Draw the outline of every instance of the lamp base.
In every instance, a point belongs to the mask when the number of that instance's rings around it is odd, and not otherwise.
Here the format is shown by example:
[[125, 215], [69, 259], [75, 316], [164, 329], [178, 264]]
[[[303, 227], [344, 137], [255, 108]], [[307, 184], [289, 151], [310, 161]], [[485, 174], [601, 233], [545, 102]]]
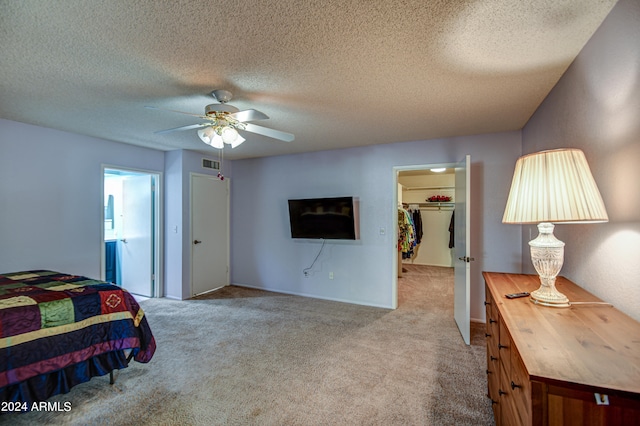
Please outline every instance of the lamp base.
[[564, 243], [556, 238], [553, 234], [554, 225], [550, 223], [540, 223], [538, 226], [539, 234], [536, 239], [529, 242], [532, 262], [539, 275], [541, 285], [539, 289], [531, 292], [530, 297], [531, 302], [540, 305], [552, 307], [569, 307], [570, 305], [568, 298], [557, 290], [555, 286], [556, 277], [561, 269], [563, 264], [564, 256]]
[[554, 286], [552, 291], [548, 291], [549, 287], [545, 287], [541, 286], [537, 291], [531, 292], [530, 297], [530, 301], [535, 304], [544, 306], [561, 308], [564, 307], [570, 307], [569, 299], [563, 294], [557, 291]]

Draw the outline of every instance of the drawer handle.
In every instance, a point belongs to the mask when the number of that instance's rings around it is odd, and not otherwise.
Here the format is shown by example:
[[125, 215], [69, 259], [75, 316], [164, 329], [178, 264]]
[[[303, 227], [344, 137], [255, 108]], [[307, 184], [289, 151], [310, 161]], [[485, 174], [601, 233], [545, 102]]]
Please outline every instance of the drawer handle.
[[491, 403], [494, 404], [498, 404], [498, 401], [493, 401], [495, 400], [491, 399]]
[[493, 319], [490, 318], [490, 324], [495, 323], [497, 323], [497, 321]]
[[512, 380], [511, 382], [511, 386], [512, 390], [516, 390], [514, 389], [519, 388], [523, 387], [520, 385], [516, 385]]
[[499, 389], [499, 394], [500, 396], [505, 395], [509, 394], [508, 393]]
[[487, 376], [488, 375], [492, 373], [491, 371], [487, 369], [486, 372]]
[[491, 337], [491, 334], [485, 333], [485, 337], [487, 338]]
[[496, 361], [499, 359], [496, 357], [490, 356], [490, 360], [492, 361]]
[[508, 346], [507, 345], [503, 345], [499, 343], [498, 345], [498, 349], [508, 348]]
[[484, 301], [484, 305], [487, 306], [487, 305], [491, 305], [491, 303], [487, 301]]

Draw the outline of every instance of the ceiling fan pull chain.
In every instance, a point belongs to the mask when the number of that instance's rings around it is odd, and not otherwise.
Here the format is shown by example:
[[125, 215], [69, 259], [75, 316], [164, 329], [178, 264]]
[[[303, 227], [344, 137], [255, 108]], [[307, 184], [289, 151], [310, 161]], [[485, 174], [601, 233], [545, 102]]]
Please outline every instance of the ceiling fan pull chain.
[[217, 174], [218, 180], [219, 178], [222, 182], [224, 180], [224, 176], [222, 172], [223, 170], [223, 158], [224, 148], [218, 150], [218, 154], [220, 167], [218, 172]]

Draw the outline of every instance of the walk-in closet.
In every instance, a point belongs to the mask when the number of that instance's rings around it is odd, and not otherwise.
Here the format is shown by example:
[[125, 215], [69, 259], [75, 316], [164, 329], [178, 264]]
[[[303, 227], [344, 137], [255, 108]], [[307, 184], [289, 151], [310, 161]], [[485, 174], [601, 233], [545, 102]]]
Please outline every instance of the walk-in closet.
[[428, 169], [399, 171], [398, 179], [398, 275], [402, 277], [403, 271], [402, 265], [408, 264], [447, 267], [453, 267], [454, 251], [453, 245], [454, 237], [454, 227], [453, 218], [455, 202], [455, 172], [453, 168], [440, 171]]

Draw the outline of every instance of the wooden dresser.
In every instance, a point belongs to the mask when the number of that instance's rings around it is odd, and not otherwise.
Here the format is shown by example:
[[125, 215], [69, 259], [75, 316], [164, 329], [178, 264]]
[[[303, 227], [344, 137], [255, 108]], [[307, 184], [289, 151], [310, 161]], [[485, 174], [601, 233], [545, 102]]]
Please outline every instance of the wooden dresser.
[[483, 272], [486, 286], [487, 362], [488, 396], [492, 401], [496, 425], [640, 425], [640, 323], [602, 301], [565, 278], [559, 277], [555, 286], [575, 304], [568, 308], [553, 308], [532, 304], [528, 297], [508, 300], [504, 294], [535, 291], [540, 285], [537, 275], [510, 274]]

